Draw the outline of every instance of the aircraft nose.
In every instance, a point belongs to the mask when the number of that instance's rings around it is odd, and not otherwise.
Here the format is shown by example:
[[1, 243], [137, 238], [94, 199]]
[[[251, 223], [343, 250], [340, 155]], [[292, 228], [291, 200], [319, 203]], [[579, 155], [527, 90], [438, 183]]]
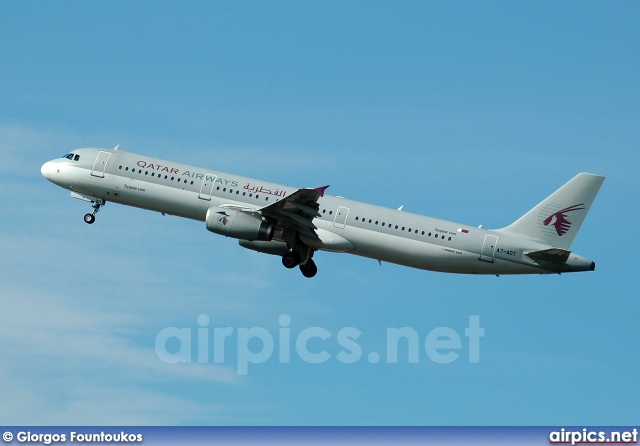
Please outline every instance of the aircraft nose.
[[42, 165], [41, 169], [41, 173], [46, 179], [50, 179], [50, 175], [53, 168], [52, 165], [53, 163], [49, 161]]

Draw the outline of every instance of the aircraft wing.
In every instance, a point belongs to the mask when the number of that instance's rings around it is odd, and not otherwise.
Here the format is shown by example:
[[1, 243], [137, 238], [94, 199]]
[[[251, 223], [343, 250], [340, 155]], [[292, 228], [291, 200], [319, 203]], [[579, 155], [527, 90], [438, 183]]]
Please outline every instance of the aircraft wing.
[[258, 210], [263, 216], [272, 218], [277, 220], [277, 225], [284, 228], [292, 228], [301, 233], [314, 238], [319, 238], [315, 232], [316, 227], [312, 222], [313, 218], [322, 216], [318, 211], [319, 207], [317, 200], [324, 195], [324, 191], [330, 186], [326, 186], [315, 188], [302, 188], [285, 197]]

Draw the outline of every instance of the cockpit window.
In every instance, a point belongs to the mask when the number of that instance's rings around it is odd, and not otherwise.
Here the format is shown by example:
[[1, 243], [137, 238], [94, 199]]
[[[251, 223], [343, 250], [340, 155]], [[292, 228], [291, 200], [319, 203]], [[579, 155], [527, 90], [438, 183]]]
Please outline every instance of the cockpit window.
[[64, 155], [63, 158], [68, 159], [72, 161], [79, 161], [80, 157], [79, 155], [71, 153]]

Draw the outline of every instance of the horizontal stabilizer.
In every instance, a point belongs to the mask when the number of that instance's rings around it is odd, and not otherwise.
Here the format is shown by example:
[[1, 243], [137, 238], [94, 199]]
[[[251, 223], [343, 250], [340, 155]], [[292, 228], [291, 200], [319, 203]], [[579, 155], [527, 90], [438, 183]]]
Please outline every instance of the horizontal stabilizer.
[[566, 250], [559, 248], [552, 248], [543, 250], [526, 253], [524, 254], [535, 260], [539, 260], [560, 263], [565, 263], [568, 259], [571, 251]]

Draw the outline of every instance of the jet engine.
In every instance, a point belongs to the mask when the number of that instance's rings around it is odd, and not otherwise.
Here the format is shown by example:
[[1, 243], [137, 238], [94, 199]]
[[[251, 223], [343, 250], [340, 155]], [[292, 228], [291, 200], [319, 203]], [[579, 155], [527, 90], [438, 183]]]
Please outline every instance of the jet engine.
[[240, 211], [213, 206], [207, 211], [206, 218], [206, 228], [210, 231], [222, 235], [238, 239], [268, 241], [272, 240], [274, 232], [274, 225], [266, 221], [260, 220], [250, 215]]
[[245, 248], [256, 251], [262, 253], [273, 255], [283, 256], [288, 250], [287, 244], [284, 242], [276, 240], [268, 241], [257, 241], [239, 240], [239, 245]]

